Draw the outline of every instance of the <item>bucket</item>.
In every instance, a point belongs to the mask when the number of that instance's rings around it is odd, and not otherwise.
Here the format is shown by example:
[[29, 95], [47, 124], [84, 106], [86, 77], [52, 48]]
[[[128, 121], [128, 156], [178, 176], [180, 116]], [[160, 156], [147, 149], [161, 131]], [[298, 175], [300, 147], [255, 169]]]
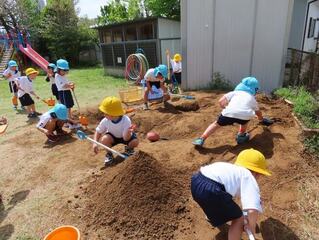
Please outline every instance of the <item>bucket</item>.
[[51, 97], [52, 98], [48, 98], [46, 101], [49, 107], [50, 106], [55, 106], [55, 100]]
[[81, 124], [81, 125], [86, 126], [88, 126], [89, 123], [87, 117], [83, 116], [79, 116], [79, 120]]
[[47, 235], [45, 237], [43, 240], [80, 240], [80, 233], [78, 229], [76, 227], [72, 226], [61, 226], [52, 231]]

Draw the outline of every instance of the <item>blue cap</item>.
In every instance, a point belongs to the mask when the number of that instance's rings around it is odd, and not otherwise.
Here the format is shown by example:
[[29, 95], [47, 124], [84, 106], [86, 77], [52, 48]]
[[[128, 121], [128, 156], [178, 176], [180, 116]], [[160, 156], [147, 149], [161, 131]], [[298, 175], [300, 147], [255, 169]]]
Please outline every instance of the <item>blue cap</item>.
[[53, 70], [56, 69], [56, 65], [53, 63], [49, 63], [48, 66], [48, 68], [52, 68]]
[[68, 115], [66, 106], [62, 104], [57, 104], [48, 112], [53, 113], [55, 113], [58, 119], [62, 120], [66, 120], [68, 119]]
[[8, 62], [8, 66], [11, 67], [18, 67], [17, 62], [13, 60], [11, 60]]
[[257, 79], [253, 77], [248, 77], [243, 79], [242, 79], [241, 83], [240, 83], [235, 87], [234, 91], [244, 91], [249, 93], [253, 95], [255, 95], [257, 92], [259, 88], [259, 83]]
[[154, 73], [155, 77], [157, 77], [159, 73], [165, 78], [166, 76], [167, 78], [168, 70], [166, 65], [162, 65], [162, 64], [160, 65], [154, 69]]
[[57, 68], [59, 69], [68, 71], [69, 69], [69, 64], [66, 60], [62, 59], [58, 59], [60, 60], [57, 60]]

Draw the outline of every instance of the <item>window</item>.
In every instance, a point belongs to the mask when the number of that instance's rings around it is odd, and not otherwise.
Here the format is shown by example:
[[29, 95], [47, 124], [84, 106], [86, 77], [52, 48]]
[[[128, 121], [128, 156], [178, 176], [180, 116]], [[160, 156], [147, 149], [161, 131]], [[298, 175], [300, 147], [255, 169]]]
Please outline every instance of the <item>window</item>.
[[130, 27], [126, 29], [125, 34], [125, 41], [132, 41], [137, 40], [137, 36], [136, 27], [134, 26], [135, 27]]
[[109, 31], [104, 30], [106, 31], [103, 31], [103, 42], [106, 43], [111, 43], [111, 31], [107, 30]]
[[315, 19], [311, 17], [309, 21], [308, 32], [308, 38], [313, 38], [314, 36], [316, 23], [316, 19]]
[[121, 42], [123, 41], [122, 30], [123, 29], [116, 29], [118, 30], [114, 30], [113, 33], [113, 42]]
[[140, 27], [140, 39], [143, 40], [147, 39], [151, 39], [155, 38], [153, 36], [153, 25], [151, 24], [145, 24]]

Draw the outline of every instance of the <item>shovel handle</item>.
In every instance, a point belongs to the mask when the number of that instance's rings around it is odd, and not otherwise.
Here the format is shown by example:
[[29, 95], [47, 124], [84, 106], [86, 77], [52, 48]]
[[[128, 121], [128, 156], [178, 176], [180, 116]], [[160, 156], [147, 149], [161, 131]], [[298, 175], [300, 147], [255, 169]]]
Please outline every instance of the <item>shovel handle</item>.
[[106, 149], [111, 152], [125, 159], [128, 157], [111, 148], [87, 136], [84, 132], [80, 131], [77, 131], [77, 134], [78, 136], [81, 140], [86, 139], [96, 144], [101, 147]]

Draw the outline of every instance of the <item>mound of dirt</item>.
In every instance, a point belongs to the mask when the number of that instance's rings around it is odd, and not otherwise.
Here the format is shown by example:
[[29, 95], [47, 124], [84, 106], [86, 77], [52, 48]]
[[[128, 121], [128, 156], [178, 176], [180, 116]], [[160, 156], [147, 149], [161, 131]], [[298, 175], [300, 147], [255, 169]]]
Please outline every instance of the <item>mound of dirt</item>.
[[163, 168], [152, 156], [143, 152], [139, 152], [134, 156], [122, 164], [121, 173], [110, 180], [107, 172], [104, 172], [93, 184], [88, 186], [85, 192], [88, 196], [89, 201], [85, 207], [85, 213], [82, 221], [87, 223], [86, 228], [86, 232], [94, 232], [98, 230], [103, 238], [119, 239], [120, 236], [126, 239], [172, 239], [175, 231], [178, 227], [178, 223], [185, 214], [186, 209], [185, 204], [186, 200], [184, 192], [188, 190], [183, 187], [181, 180], [183, 176], [179, 172]]

